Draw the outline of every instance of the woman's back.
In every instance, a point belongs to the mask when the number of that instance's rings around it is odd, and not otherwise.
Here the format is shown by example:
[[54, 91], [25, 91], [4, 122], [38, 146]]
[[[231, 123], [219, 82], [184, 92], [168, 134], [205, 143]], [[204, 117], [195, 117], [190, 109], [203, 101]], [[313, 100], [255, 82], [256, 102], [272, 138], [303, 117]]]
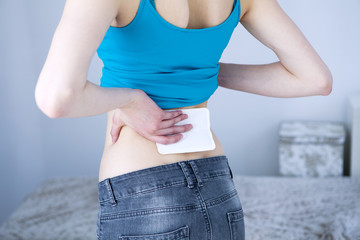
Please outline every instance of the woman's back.
[[[137, 1], [124, 1], [119, 9], [118, 17], [113, 21], [97, 51], [104, 64], [100, 87], [121, 87], [142, 89], [163, 109], [195, 108], [207, 106], [207, 101], [218, 87], [217, 76], [219, 69], [218, 61], [240, 19], [240, 0], [198, 1], [184, 1], [141, 0]], [[106, 140], [99, 175], [99, 181], [106, 178], [149, 167], [171, 163], [184, 160], [223, 155], [225, 154], [221, 144], [213, 132], [212, 133], [216, 148], [213, 150], [184, 153], [168, 154], [164, 155], [159, 153], [155, 143], [143, 137], [130, 127], [125, 125], [121, 129], [118, 140], [112, 145], [110, 133], [114, 111], [109, 111], [108, 116], [108, 123], [106, 133]]]
[[[239, 0], [233, 0], [232, 9], [226, 19], [220, 18], [221, 23], [214, 26], [202, 23], [203, 28], [189, 29], [176, 26], [164, 19], [157, 11], [155, 7], [161, 3], [153, 0], [141, 0], [135, 17], [123, 27], [116, 27], [110, 26], [97, 50], [98, 55], [104, 63], [100, 87], [125, 87], [142, 89], [163, 109], [175, 108], [194, 105], [204, 102], [214, 93], [218, 86], [217, 77], [219, 70], [219, 60], [230, 39], [233, 31], [239, 22], [240, 12]], [[174, 1], [174, 6], [166, 10], [166, 15], [174, 10], [178, 11], [179, 17], [173, 20], [178, 26], [182, 22], [189, 22], [189, 6], [181, 6], [184, 1]], [[211, 14], [207, 5], [212, 2], [206, 2], [201, 5], [198, 3], [191, 16], [208, 16], [202, 22], [210, 22], [209, 16], [219, 16], [218, 10]], [[164, 3], [169, 4], [170, 1]]]
[[[135, 0], [131, 1], [124, 1], [120, 2], [117, 16], [110, 25], [113, 27], [118, 27], [120, 28], [128, 26], [135, 18], [138, 10], [142, 11], [142, 8], [150, 4], [162, 20], [168, 22], [168, 26], [173, 25], [175, 29], [179, 28], [186, 29], [197, 29], [212, 28], [222, 24], [231, 14], [237, 0], [218, 0], [214, 1], [204, 0], [175, 0]], [[240, 0], [239, 2], [239, 8], [240, 6]]]

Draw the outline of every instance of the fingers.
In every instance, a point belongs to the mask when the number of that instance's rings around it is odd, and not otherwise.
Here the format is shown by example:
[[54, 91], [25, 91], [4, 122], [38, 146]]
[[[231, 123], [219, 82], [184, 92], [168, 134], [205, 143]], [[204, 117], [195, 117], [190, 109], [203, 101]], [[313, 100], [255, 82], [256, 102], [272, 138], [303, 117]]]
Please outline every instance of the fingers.
[[163, 119], [170, 119], [174, 118], [179, 115], [183, 113], [182, 112], [181, 110], [178, 110], [174, 111], [164, 111], [165, 113]]
[[151, 140], [158, 143], [167, 145], [168, 144], [174, 143], [179, 141], [183, 137], [180, 133], [175, 135], [169, 136], [153, 136]]
[[[189, 117], [188, 115], [183, 113], [180, 109], [176, 111], [163, 111], [166, 113], [162, 117], [161, 123], [157, 125], [158, 130], [146, 131], [144, 128], [144, 131], [136, 131], [141, 135], [146, 138], [154, 142], [157, 142], [163, 144], [169, 144], [177, 142], [183, 137], [181, 133], [188, 131], [192, 128], [192, 124], [179, 125], [175, 126], [173, 125]], [[121, 111], [115, 111], [112, 120], [112, 126], [110, 132], [113, 145], [118, 139], [122, 128], [125, 124], [122, 120], [120, 114], [121, 116]], [[146, 126], [144, 123], [141, 125]]]
[[160, 129], [168, 128], [181, 121], [188, 118], [188, 115], [186, 114], [182, 114], [174, 118], [167, 120], [163, 120], [160, 125]]
[[112, 143], [115, 143], [117, 140], [119, 136], [121, 129], [124, 124], [124, 123], [116, 113], [116, 111], [113, 116], [112, 123], [112, 127], [110, 131], [110, 134], [112, 138]]
[[[193, 128], [192, 124], [179, 125], [175, 126], [173, 125], [183, 120], [188, 118], [188, 114], [183, 114], [180, 110], [178, 111], [166, 112], [166, 116], [164, 116], [165, 121], [164, 119], [161, 123], [158, 130], [156, 130], [155, 134], [157, 135], [152, 137], [152, 140], [161, 144], [169, 144], [177, 142], [183, 137], [181, 133], [184, 132], [188, 131]], [[164, 136], [166, 135], [171, 135], [169, 136]]]
[[192, 124], [187, 124], [183, 125], [180, 125], [169, 128], [161, 129], [156, 131], [156, 134], [159, 135], [171, 135], [179, 133], [188, 131], [193, 128]]
[[118, 126], [113, 125], [111, 130], [110, 132], [112, 139], [112, 143], [115, 143], [117, 140], [119, 136], [121, 129], [123, 125], [123, 124], [121, 125], [116, 125]]

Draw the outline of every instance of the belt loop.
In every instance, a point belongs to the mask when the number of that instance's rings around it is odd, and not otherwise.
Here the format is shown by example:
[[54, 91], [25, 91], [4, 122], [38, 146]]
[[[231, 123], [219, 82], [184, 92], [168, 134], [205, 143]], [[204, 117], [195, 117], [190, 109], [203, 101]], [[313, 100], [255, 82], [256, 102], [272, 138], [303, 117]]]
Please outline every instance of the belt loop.
[[230, 172], [231, 178], [232, 180], [233, 178], [233, 174], [228, 161], [226, 161]]
[[108, 196], [109, 194], [110, 199], [109, 199], [111, 204], [113, 205], [111, 206], [115, 206], [117, 202], [116, 201], [113, 191], [113, 189], [111, 185], [110, 180], [108, 177], [105, 181], [105, 184], [108, 191]]
[[199, 188], [201, 186], [203, 186], [203, 182], [201, 178], [200, 179], [199, 171], [194, 161], [189, 161], [189, 163], [194, 173], [198, 183]]
[[188, 188], [193, 188], [194, 186], [194, 184], [191, 178], [191, 176], [188, 168], [185, 163], [186, 162], [181, 162], [183, 161], [177, 163], [180, 165], [180, 166], [186, 178], [188, 184]]

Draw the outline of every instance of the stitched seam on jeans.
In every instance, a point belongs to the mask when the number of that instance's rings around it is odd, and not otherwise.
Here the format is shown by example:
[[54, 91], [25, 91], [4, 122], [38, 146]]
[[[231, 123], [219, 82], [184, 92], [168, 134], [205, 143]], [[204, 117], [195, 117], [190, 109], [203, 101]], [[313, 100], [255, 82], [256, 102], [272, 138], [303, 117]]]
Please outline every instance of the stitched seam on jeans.
[[[116, 197], [115, 200], [118, 200], [130, 197], [132, 197], [148, 193], [150, 193], [155, 191], [164, 189], [170, 187], [181, 185], [187, 184], [187, 182], [185, 181], [181, 181], [179, 182], [175, 182], [171, 184], [169, 184], [159, 187], [155, 187], [141, 191], [131, 194], [125, 195], [120, 197]], [[104, 203], [111, 202], [110, 199], [106, 199], [105, 201], [101, 201], [100, 203]]]
[[213, 179], [215, 180], [216, 179], [219, 177], [224, 177], [229, 176], [230, 178], [230, 173], [229, 172], [224, 174], [219, 174], [213, 175], [206, 177], [201, 177], [202, 180]]
[[237, 196], [237, 192], [235, 188], [233, 191], [232, 189], [232, 191], [220, 196], [221, 197], [219, 197], [209, 200], [206, 201], [206, 204], [208, 207], [217, 205], [227, 200], [233, 198], [231, 197]]
[[120, 218], [131, 217], [141, 216], [146, 215], [160, 213], [176, 212], [183, 211], [196, 210], [201, 208], [201, 206], [197, 205], [186, 205], [188, 206], [175, 207], [155, 208], [144, 209], [140, 210], [136, 210], [128, 212], [119, 213], [111, 214], [104, 214], [101, 216], [101, 220], [105, 221], [107, 220], [111, 220]]
[[211, 238], [212, 234], [212, 230], [210, 222], [210, 218], [208, 214], [206, 202], [204, 200], [199, 189], [199, 187], [195, 187], [196, 195], [198, 199], [201, 204], [201, 211], [203, 215], [206, 225], [208, 239]]
[[[147, 189], [143, 191], [138, 192], [131, 194], [125, 195], [121, 197], [116, 197], [115, 200], [123, 199], [128, 197], [132, 197], [152, 192], [166, 188], [174, 186], [183, 185], [187, 185], [187, 181], [186, 180], [184, 181], [174, 182], [174, 183], [162, 186], [163, 187], [159, 187]], [[203, 185], [208, 180], [214, 180], [218, 178], [231, 176], [227, 173], [225, 174], [221, 174], [213, 175], [209, 177], [201, 177], [203, 181]], [[106, 200], [101, 201], [98, 203], [106, 203], [111, 202], [110, 199], [106, 199]]]

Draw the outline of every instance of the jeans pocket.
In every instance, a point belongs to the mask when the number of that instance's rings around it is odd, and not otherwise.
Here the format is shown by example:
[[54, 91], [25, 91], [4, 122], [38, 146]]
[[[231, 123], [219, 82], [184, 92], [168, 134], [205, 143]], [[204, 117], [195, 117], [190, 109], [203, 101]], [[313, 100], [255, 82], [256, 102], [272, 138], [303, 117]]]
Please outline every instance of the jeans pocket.
[[244, 216], [242, 208], [239, 209], [239, 210], [227, 212], [228, 223], [230, 228], [230, 232], [231, 236], [230, 240], [244, 240], [245, 238], [245, 231], [244, 220]]
[[118, 240], [189, 240], [189, 226], [186, 225], [184, 226], [171, 231], [159, 233], [142, 235], [125, 235], [119, 236]]

